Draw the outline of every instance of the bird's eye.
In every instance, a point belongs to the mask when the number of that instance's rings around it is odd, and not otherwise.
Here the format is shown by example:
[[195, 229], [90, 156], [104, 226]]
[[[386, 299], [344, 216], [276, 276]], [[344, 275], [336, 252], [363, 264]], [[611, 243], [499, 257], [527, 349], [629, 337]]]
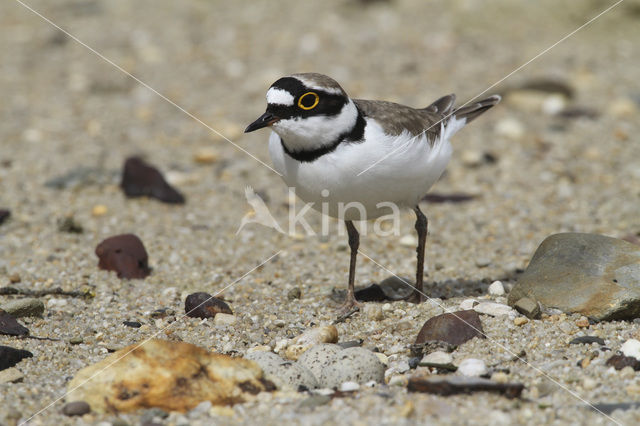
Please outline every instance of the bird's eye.
[[298, 105], [301, 109], [306, 110], [310, 110], [314, 108], [318, 105], [319, 101], [319, 95], [314, 92], [307, 92], [300, 97], [298, 101]]

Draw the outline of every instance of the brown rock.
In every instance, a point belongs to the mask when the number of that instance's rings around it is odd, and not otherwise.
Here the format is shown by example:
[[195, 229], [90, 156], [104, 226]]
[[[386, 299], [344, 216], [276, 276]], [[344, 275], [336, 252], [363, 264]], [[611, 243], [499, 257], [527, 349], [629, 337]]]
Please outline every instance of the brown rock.
[[135, 344], [122, 349], [110, 355], [101, 361], [78, 372], [68, 385], [69, 393], [66, 399], [86, 401], [95, 412], [124, 412], [153, 407], [157, 407], [167, 411], [188, 411], [203, 401], [209, 401], [215, 405], [230, 405], [248, 400], [251, 396], [263, 391], [275, 390], [273, 384], [263, 378], [263, 373], [259, 366], [252, 361], [209, 352], [199, 347], [186, 343], [153, 339], [140, 345]]
[[633, 357], [621, 355], [614, 355], [606, 361], [606, 365], [613, 366], [616, 370], [620, 370], [628, 366], [632, 367], [636, 371], [640, 371], [640, 361]]
[[495, 382], [489, 379], [455, 376], [446, 378], [440, 377], [432, 377], [426, 378], [418, 377], [414, 377], [409, 380], [407, 388], [409, 392], [422, 392], [446, 396], [456, 394], [466, 394], [481, 391], [485, 391], [498, 393], [510, 398], [520, 397], [525, 385], [518, 383], [503, 383]]
[[145, 248], [142, 242], [136, 235], [130, 234], [123, 234], [108, 238], [101, 242], [97, 247], [95, 252], [99, 259], [98, 267], [105, 270], [116, 271], [119, 278], [146, 278], [150, 273], [150, 269], [148, 265], [148, 256]]
[[32, 357], [34, 356], [31, 352], [25, 350], [12, 348], [7, 346], [0, 346], [0, 371], [7, 369], [14, 366], [19, 363], [22, 359]]
[[18, 322], [15, 318], [4, 310], [0, 309], [0, 334], [15, 336], [24, 336], [29, 334], [29, 330]]
[[446, 342], [452, 345], [460, 345], [474, 337], [485, 337], [480, 319], [479, 314], [473, 310], [466, 310], [442, 314], [431, 318], [425, 322], [418, 335], [415, 343], [418, 344], [433, 340]]
[[219, 313], [233, 315], [233, 313], [229, 306], [224, 301], [204, 292], [197, 292], [187, 296], [185, 303], [185, 312], [187, 316], [197, 318], [202, 318], [202, 319], [215, 317]]
[[157, 169], [148, 164], [138, 157], [130, 157], [125, 162], [121, 184], [121, 186], [126, 196], [131, 198], [145, 196], [151, 197], [167, 203], [182, 204], [185, 202], [184, 196], [171, 186]]

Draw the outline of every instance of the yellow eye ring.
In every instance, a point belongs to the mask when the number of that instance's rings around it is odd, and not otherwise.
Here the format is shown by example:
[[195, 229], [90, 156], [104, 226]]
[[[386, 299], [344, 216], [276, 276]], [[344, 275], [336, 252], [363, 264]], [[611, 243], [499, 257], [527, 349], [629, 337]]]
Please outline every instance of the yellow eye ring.
[[[319, 101], [319, 95], [314, 92], [307, 92], [300, 97], [298, 101], [298, 107], [304, 110], [310, 110], [314, 108], [318, 105]], [[312, 96], [315, 97], [313, 104], [310, 106], [306, 106], [302, 104], [303, 99], [308, 96]]]

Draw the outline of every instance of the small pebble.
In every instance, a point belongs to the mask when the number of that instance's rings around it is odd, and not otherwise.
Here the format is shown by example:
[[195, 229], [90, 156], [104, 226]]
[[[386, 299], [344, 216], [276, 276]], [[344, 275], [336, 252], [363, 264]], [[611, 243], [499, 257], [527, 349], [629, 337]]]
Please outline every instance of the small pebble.
[[441, 351], [436, 351], [426, 355], [421, 359], [420, 364], [422, 365], [429, 364], [442, 365], [453, 364], [453, 358], [451, 354]]
[[103, 216], [107, 214], [108, 210], [107, 206], [99, 204], [100, 205], [95, 205], [92, 209], [91, 214], [95, 217], [99, 217]]
[[382, 308], [379, 304], [369, 303], [364, 305], [364, 315], [369, 319], [375, 321], [379, 321], [384, 319], [384, 316]]
[[640, 360], [640, 341], [633, 339], [629, 339], [624, 343], [620, 349], [625, 356], [636, 358], [638, 360]]
[[483, 360], [472, 358], [467, 358], [461, 362], [458, 368], [457, 372], [464, 376], [473, 377], [477, 377], [482, 376], [488, 373], [488, 371], [485, 363]]
[[235, 324], [237, 320], [236, 316], [228, 314], [223, 313], [220, 313], [216, 314], [213, 321], [215, 325], [231, 325]]
[[528, 323], [529, 321], [527, 318], [523, 317], [518, 317], [514, 319], [514, 324], [517, 326], [521, 326]]
[[489, 266], [491, 264], [491, 260], [488, 258], [484, 257], [480, 257], [475, 260], [475, 263], [477, 267], [482, 268]]
[[588, 318], [587, 318], [583, 316], [575, 322], [576, 326], [580, 327], [581, 328], [588, 328], [590, 325]]
[[88, 403], [84, 401], [75, 401], [65, 404], [62, 410], [63, 414], [70, 416], [81, 416], [90, 412], [91, 409]]
[[310, 328], [292, 340], [285, 352], [285, 358], [292, 360], [297, 360], [300, 356], [303, 353], [315, 345], [322, 343], [336, 343], [338, 340], [338, 331], [334, 325], [329, 325]]
[[489, 294], [496, 296], [501, 296], [505, 294], [505, 292], [504, 287], [501, 281], [495, 281], [489, 286], [488, 291], [489, 289]]
[[195, 163], [204, 165], [208, 164], [212, 164], [218, 161], [219, 156], [213, 149], [207, 148], [203, 148], [194, 154], [193, 159]]
[[401, 237], [399, 241], [400, 245], [407, 247], [416, 247], [418, 242], [416, 237], [412, 234], [408, 234]]
[[514, 118], [508, 117], [497, 122], [495, 128], [495, 132], [499, 135], [514, 140], [519, 140], [524, 136], [525, 132], [525, 128], [523, 124], [518, 120]]
[[527, 297], [519, 299], [514, 305], [514, 308], [519, 312], [527, 317], [531, 319], [536, 319], [540, 317], [541, 311], [540, 307], [538, 303], [532, 299]]
[[224, 314], [233, 315], [231, 308], [222, 300], [205, 292], [196, 292], [187, 296], [185, 300], [185, 312], [187, 316], [194, 318], [199, 318], [203, 319], [216, 317], [220, 314]]
[[348, 382], [343, 382], [340, 386], [339, 390], [342, 392], [351, 392], [356, 391], [360, 389], [360, 385], [358, 383], [351, 381], [346, 381]]
[[290, 289], [287, 294], [287, 298], [290, 300], [300, 299], [301, 295], [301, 290], [299, 287], [295, 287], [291, 289]]
[[123, 324], [124, 325], [128, 327], [135, 328], [139, 328], [143, 325], [140, 322], [136, 321], [124, 321]]
[[83, 338], [78, 336], [74, 336], [69, 339], [69, 343], [73, 345], [82, 344], [83, 342]]
[[468, 310], [472, 309], [479, 303], [477, 300], [473, 299], [465, 299], [464, 301], [460, 303], [460, 310]]
[[515, 315], [515, 311], [507, 305], [502, 304], [493, 302], [482, 302], [473, 308], [476, 312], [497, 317], [498, 316], [511, 315]]

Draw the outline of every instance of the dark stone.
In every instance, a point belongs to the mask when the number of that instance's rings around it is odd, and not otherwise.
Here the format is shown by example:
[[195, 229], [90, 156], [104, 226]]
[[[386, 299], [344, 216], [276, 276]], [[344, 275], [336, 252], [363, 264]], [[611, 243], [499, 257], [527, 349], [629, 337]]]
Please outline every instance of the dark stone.
[[540, 305], [533, 299], [525, 297], [518, 300], [513, 306], [518, 312], [522, 314], [531, 319], [537, 319], [541, 317], [541, 312]]
[[354, 340], [343, 342], [338, 342], [337, 345], [341, 347], [343, 348], [341, 349], [346, 349], [352, 347], [358, 347], [362, 345], [363, 341], [364, 340], [360, 339], [358, 340]]
[[29, 330], [18, 322], [14, 317], [3, 310], [0, 309], [0, 334], [15, 336], [24, 336], [29, 334]]
[[66, 404], [65, 405], [62, 410], [63, 414], [70, 416], [81, 416], [90, 412], [91, 410], [90, 406], [87, 402], [83, 401], [74, 401]]
[[418, 344], [434, 340], [441, 341], [458, 346], [475, 337], [485, 337], [479, 315], [475, 310], [466, 310], [438, 315], [427, 320], [419, 332], [415, 343]]
[[10, 217], [11, 213], [9, 210], [5, 209], [0, 209], [0, 225], [3, 223]]
[[421, 358], [417, 357], [413, 357], [409, 359], [408, 362], [410, 369], [415, 369], [419, 365]]
[[164, 308], [159, 308], [153, 311], [149, 314], [150, 317], [155, 319], [162, 318], [166, 318], [166, 317], [175, 315], [176, 312], [172, 309], [171, 308], [163, 307]]
[[71, 233], [75, 233], [80, 234], [84, 232], [83, 226], [77, 222], [73, 216], [68, 216], [58, 221], [58, 229], [60, 232]]
[[11, 347], [5, 346], [0, 346], [0, 371], [14, 366], [19, 363], [22, 359], [26, 358], [33, 357], [32, 353], [26, 350], [16, 349]]
[[300, 299], [301, 295], [301, 290], [299, 287], [295, 287], [288, 291], [287, 296], [288, 300], [291, 300]]
[[559, 112], [558, 116], [566, 119], [570, 119], [585, 118], [593, 120], [597, 118], [601, 114], [596, 110], [590, 107], [578, 106], [574, 106], [572, 107], [568, 107]]
[[602, 346], [604, 346], [605, 342], [602, 338], [594, 336], [581, 336], [576, 338], [575, 338], [568, 343], [571, 344], [586, 344], [597, 343]]
[[185, 311], [187, 316], [197, 318], [213, 318], [218, 313], [223, 313], [233, 315], [233, 313], [229, 306], [222, 300], [214, 297], [207, 293], [203, 292], [198, 292], [188, 295], [185, 301]]
[[142, 324], [140, 322], [136, 321], [124, 321], [123, 324], [128, 327], [136, 328], [140, 328]]
[[420, 377], [416, 377], [409, 379], [407, 389], [411, 392], [420, 392], [441, 395], [445, 396], [457, 394], [468, 394], [480, 391], [494, 392], [505, 396], [508, 398], [520, 397], [525, 385], [518, 383], [498, 383], [488, 379], [454, 376], [449, 378], [435, 377], [424, 378]]
[[154, 167], [146, 163], [140, 157], [130, 157], [125, 162], [122, 178], [121, 186], [126, 196], [131, 198], [145, 196], [151, 197], [167, 203], [179, 204], [183, 204], [185, 200], [184, 196], [170, 185], [166, 181], [161, 173]]
[[145, 248], [141, 240], [136, 236], [132, 234], [123, 234], [108, 238], [101, 242], [97, 247], [95, 252], [99, 259], [98, 267], [105, 270], [116, 271], [119, 278], [146, 278], [150, 273], [150, 269], [148, 265], [148, 256]]
[[640, 316], [640, 247], [619, 239], [593, 234], [571, 233], [560, 233], [546, 238], [537, 249], [529, 265], [509, 294], [508, 303], [513, 306], [521, 298], [528, 297], [541, 303], [546, 307], [556, 308], [568, 313], [579, 313], [595, 320], [620, 320], [633, 319]]
[[606, 365], [613, 366], [616, 370], [620, 370], [628, 366], [632, 367], [636, 371], [640, 371], [640, 361], [634, 357], [632, 357], [621, 355], [614, 355], [606, 361]]
[[607, 415], [611, 415], [615, 410], [623, 410], [623, 411], [631, 409], [635, 409], [640, 408], [640, 402], [628, 402], [624, 403], [600, 403], [591, 405], [589, 404], [590, 409], [599, 412], [603, 413]]
[[471, 201], [477, 197], [475, 195], [460, 193], [441, 194], [439, 193], [431, 193], [424, 196], [421, 200], [431, 203], [459, 203]]

